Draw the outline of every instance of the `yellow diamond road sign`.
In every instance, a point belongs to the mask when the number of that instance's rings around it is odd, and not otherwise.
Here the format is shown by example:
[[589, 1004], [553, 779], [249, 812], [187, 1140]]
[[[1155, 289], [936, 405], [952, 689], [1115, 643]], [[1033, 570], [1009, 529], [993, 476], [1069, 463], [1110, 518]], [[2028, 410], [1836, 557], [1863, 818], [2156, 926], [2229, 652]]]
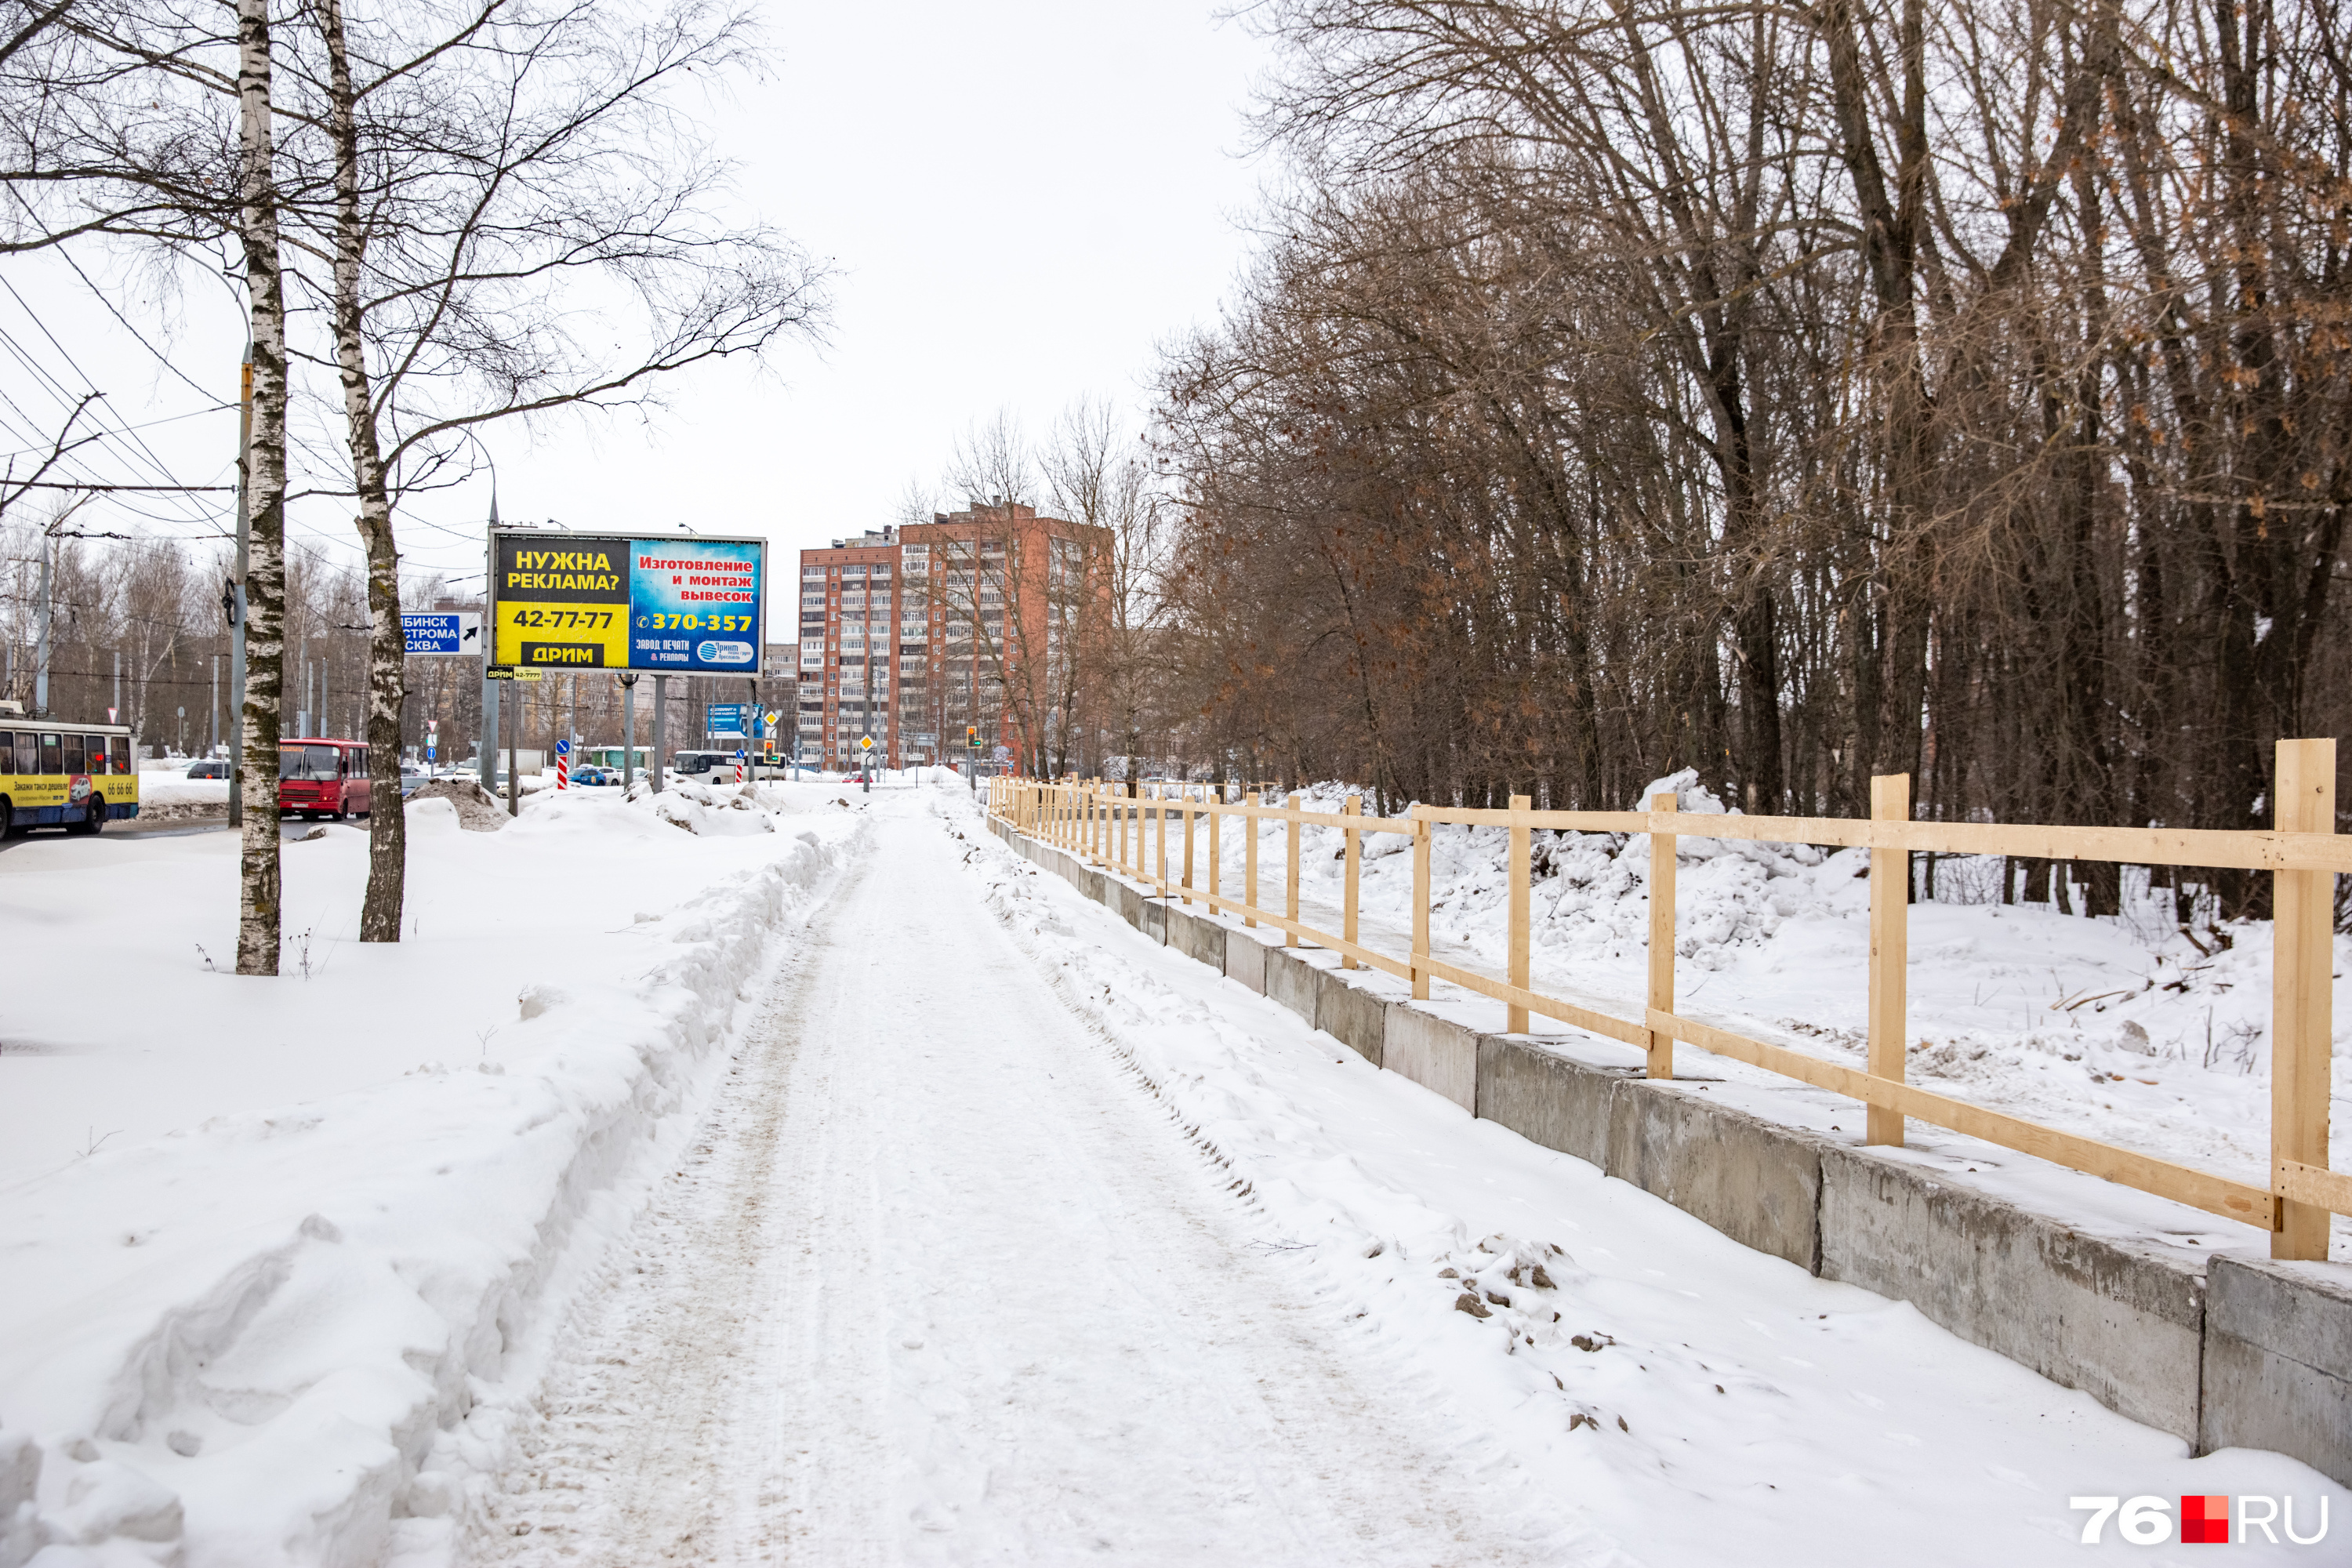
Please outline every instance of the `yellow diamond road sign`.
[[875, 747], [877, 743], [871, 735], [866, 735], [860, 738], [859, 745], [862, 750], [869, 752]]

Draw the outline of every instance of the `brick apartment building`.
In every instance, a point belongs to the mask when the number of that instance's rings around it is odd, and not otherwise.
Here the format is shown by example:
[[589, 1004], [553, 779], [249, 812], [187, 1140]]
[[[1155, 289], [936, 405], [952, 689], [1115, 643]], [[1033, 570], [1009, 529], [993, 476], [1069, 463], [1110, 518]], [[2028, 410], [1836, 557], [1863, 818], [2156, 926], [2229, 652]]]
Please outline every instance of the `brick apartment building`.
[[1087, 609], [1108, 603], [1099, 565], [1108, 532], [1038, 514], [1017, 502], [934, 515], [932, 522], [836, 540], [831, 548], [802, 552], [800, 579], [798, 753], [810, 765], [838, 769], [856, 763], [861, 735], [874, 735], [877, 756], [891, 767], [963, 759], [967, 725], [980, 728], [983, 760], [994, 761], [999, 746], [1016, 758], [1067, 709], [1079, 641], [1096, 622]]

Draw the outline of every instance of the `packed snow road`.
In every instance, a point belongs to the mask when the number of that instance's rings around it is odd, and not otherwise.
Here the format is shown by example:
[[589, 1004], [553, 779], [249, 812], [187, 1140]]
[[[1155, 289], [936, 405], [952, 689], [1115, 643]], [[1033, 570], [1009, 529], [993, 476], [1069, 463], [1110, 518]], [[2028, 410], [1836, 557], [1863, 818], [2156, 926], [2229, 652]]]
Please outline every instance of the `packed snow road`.
[[[2077, 1562], [2085, 1553], [2073, 1496], [2286, 1495], [2344, 1513], [2352, 1495], [2281, 1456], [2234, 1451], [2192, 1459], [2183, 1445], [1935, 1329], [1914, 1310], [1744, 1249], [1663, 1203], [1377, 1069], [1275, 1005], [1146, 939], [993, 842], [965, 799], [927, 790], [872, 798], [855, 867], [779, 959], [780, 979], [691, 1139], [550, 1342], [535, 1396], [478, 1409], [468, 1423], [509, 1459], [463, 1510], [467, 1560], [515, 1563], [1278, 1563], [1844, 1565]], [[2305, 1560], [2294, 1548], [2241, 1548], [2246, 1562]], [[2107, 1531], [2106, 1552], [2141, 1553]]]
[[1130, 1562], [1507, 1563], [1556, 1560], [1558, 1543], [1520, 1518], [1523, 1501], [1420, 1443], [1427, 1419], [1333, 1349], [1322, 1311], [1265, 1263], [1268, 1239], [1228, 1173], [1072, 1010], [986, 910], [957, 862], [972, 848], [928, 819], [879, 822], [871, 859], [845, 884], [744, 1048], [700, 1139], [577, 1317], [551, 1367], [529, 1459], [490, 1516], [478, 1555], [520, 1562], [1044, 1562], [1097, 1555]]

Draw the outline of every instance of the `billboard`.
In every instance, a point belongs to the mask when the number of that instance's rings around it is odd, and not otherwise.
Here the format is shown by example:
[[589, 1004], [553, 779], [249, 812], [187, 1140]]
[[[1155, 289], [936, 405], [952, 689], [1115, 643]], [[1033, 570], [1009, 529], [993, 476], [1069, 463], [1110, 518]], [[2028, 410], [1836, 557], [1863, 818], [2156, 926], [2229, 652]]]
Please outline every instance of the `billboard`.
[[764, 540], [686, 535], [638, 539], [499, 529], [492, 537], [493, 664], [505, 668], [633, 669], [660, 673], [756, 675], [760, 668], [764, 616]]

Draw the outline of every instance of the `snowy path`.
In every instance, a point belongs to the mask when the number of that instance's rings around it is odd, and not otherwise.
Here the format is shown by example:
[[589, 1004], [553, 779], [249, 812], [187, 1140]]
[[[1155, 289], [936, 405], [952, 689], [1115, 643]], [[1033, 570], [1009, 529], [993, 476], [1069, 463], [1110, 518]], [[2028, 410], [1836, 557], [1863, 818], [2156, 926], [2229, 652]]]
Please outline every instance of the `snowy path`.
[[1067, 1005], [985, 908], [937, 819], [879, 820], [873, 856], [836, 896], [742, 1054], [687, 1163], [663, 1190], [559, 1345], [532, 1433], [473, 1554], [513, 1563], [1031, 1562], [1101, 1555], [1126, 1562], [1506, 1563], [1575, 1556], [1557, 1513], [1537, 1519], [1519, 1477], [1473, 1476], [1443, 1445], [1427, 1412], [1335, 1343], [1330, 1315], [1270, 1259], [1271, 1232], [1227, 1173]]

